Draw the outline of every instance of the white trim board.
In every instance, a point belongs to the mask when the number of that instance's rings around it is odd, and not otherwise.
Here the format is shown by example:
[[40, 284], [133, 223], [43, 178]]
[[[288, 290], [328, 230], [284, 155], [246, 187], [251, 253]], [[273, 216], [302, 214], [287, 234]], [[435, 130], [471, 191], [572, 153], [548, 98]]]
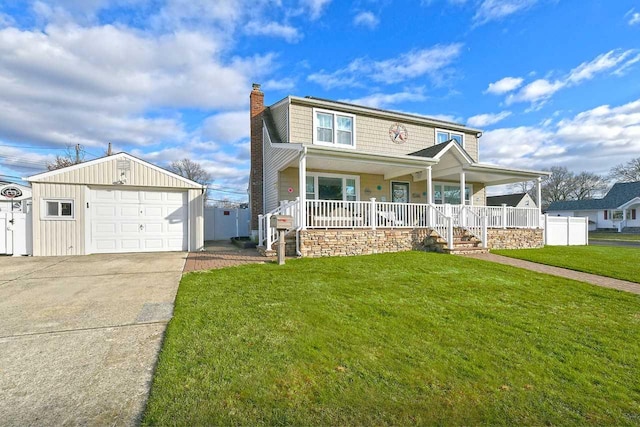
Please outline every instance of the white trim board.
[[191, 185], [194, 188], [207, 188], [205, 186], [162, 168], [158, 166], [124, 152], [120, 152], [111, 156], [106, 156], [81, 163], [63, 168], [30, 176], [26, 180], [30, 182], [36, 182], [57, 175], [79, 169], [92, 166], [116, 159], [127, 159], [144, 165], [159, 172], [167, 175]]

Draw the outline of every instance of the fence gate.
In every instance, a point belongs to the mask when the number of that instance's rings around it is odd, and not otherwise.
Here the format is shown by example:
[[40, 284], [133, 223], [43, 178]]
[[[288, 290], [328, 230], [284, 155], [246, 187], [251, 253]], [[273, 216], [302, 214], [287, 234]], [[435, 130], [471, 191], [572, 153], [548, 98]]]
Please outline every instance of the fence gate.
[[19, 256], [32, 254], [32, 228], [31, 213], [11, 212], [0, 212], [0, 255], [8, 255]]
[[236, 209], [212, 207], [205, 207], [204, 214], [204, 218], [205, 240], [224, 240], [236, 237], [249, 236], [249, 209]]

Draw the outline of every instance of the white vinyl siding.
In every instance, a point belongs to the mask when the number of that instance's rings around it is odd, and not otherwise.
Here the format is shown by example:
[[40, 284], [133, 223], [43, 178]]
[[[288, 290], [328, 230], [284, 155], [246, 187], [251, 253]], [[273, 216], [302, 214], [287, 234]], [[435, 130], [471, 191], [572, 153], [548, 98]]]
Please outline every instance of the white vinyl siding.
[[263, 169], [263, 178], [264, 212], [258, 212], [258, 214], [263, 214], [272, 210], [278, 206], [278, 179], [280, 170], [283, 168], [300, 154], [297, 150], [278, 148], [272, 146], [269, 142], [267, 129], [263, 125], [263, 158], [264, 162]]
[[[91, 190], [101, 188], [160, 191], [187, 191], [189, 217], [188, 232], [189, 251], [200, 250], [204, 244], [203, 198], [202, 189], [159, 168], [152, 166], [133, 158], [129, 158], [129, 169], [126, 174], [127, 182], [120, 185], [113, 185], [122, 176], [116, 161], [123, 157], [115, 154], [112, 159], [108, 158], [98, 163], [86, 163], [77, 168], [42, 177], [32, 182], [33, 202], [32, 208], [34, 221], [33, 228], [33, 256], [83, 255], [90, 253], [91, 210], [89, 206]], [[47, 220], [43, 218], [46, 200], [65, 200], [72, 201], [73, 220]]]

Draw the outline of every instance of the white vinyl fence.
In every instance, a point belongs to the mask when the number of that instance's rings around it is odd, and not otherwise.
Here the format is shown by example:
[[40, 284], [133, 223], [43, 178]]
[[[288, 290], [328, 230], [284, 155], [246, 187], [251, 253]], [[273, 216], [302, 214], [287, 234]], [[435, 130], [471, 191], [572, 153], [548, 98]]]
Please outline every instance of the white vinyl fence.
[[579, 245], [588, 245], [588, 231], [589, 226], [587, 217], [564, 217], [544, 215], [545, 220], [544, 233], [545, 245], [556, 246]]
[[32, 227], [31, 212], [27, 213], [17, 212], [0, 212], [0, 255], [7, 255], [20, 256], [32, 254]]
[[250, 236], [249, 224], [250, 220], [249, 209], [205, 207], [204, 212], [204, 224], [205, 240], [225, 240], [233, 237]]

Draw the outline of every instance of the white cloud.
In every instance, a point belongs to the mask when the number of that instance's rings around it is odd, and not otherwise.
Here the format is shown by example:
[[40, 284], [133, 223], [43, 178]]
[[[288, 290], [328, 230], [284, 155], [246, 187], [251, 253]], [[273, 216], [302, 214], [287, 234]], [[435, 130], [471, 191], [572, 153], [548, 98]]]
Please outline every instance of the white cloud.
[[485, 132], [481, 140], [481, 154], [483, 161], [507, 166], [539, 169], [556, 165], [563, 165], [574, 171], [590, 171], [604, 175], [613, 166], [627, 161], [640, 153], [640, 99], [617, 107], [603, 105], [568, 118], [561, 119], [557, 124], [544, 127], [523, 127], [498, 129]]
[[477, 115], [470, 117], [467, 121], [467, 125], [475, 127], [485, 127], [499, 122], [503, 120], [512, 114], [510, 111], [501, 111], [503, 112], [492, 114], [483, 114]]
[[255, 21], [250, 21], [245, 27], [246, 32], [251, 35], [262, 35], [282, 38], [291, 43], [299, 41], [302, 36], [297, 28], [289, 25], [272, 22], [267, 23]]
[[[423, 116], [430, 118], [442, 121], [453, 123], [461, 123], [465, 120], [461, 117], [449, 114], [427, 114]], [[422, 114], [417, 114], [420, 115]]]
[[205, 138], [223, 142], [235, 142], [249, 137], [249, 111], [237, 111], [220, 113], [205, 119], [202, 128], [202, 133]]
[[572, 84], [577, 84], [585, 80], [590, 80], [597, 74], [610, 69], [614, 68], [625, 61], [633, 52], [633, 50], [622, 51], [618, 50], [613, 50], [600, 55], [591, 61], [582, 63], [571, 71], [567, 77], [566, 82]]
[[287, 77], [285, 78], [275, 79], [271, 79], [265, 82], [262, 86], [263, 90], [268, 91], [291, 91], [295, 88], [296, 84], [296, 79]]
[[497, 94], [498, 95], [513, 91], [521, 86], [524, 80], [523, 78], [505, 77], [493, 83], [490, 83], [485, 93]]
[[15, 25], [15, 20], [10, 16], [6, 14], [0, 12], [0, 29], [4, 27], [7, 27]]
[[317, 19], [322, 16], [326, 8], [330, 4], [331, 0], [301, 0], [301, 4], [304, 8], [308, 10], [310, 14], [310, 18], [313, 20]]
[[369, 79], [379, 83], [391, 84], [413, 79], [426, 75], [436, 81], [440, 81], [447, 68], [460, 55], [463, 44], [459, 43], [453, 43], [448, 45], [438, 45], [428, 48], [406, 52], [401, 54], [396, 57], [379, 61], [373, 61], [367, 58], [358, 58], [352, 61], [347, 67], [331, 72], [322, 71], [309, 75], [308, 80], [321, 85], [326, 89], [341, 87], [356, 87], [363, 84], [363, 80]]
[[537, 0], [483, 0], [476, 11], [473, 20], [476, 25], [481, 25], [493, 21], [500, 20], [515, 13], [525, 10], [536, 4]]
[[[566, 87], [575, 86], [592, 79], [599, 75], [612, 70], [612, 74], [621, 75], [630, 67], [640, 61], [640, 55], [635, 55], [636, 51], [632, 49], [626, 50], [615, 49], [600, 55], [588, 62], [584, 62], [571, 70], [568, 74], [561, 78], [552, 80], [546, 79], [538, 79], [522, 87], [518, 92], [510, 94], [506, 99], [506, 104], [509, 105], [518, 102], [528, 102], [532, 104], [531, 110], [537, 110], [557, 92]], [[491, 88], [492, 84], [488, 86]]]
[[256, 69], [268, 69], [272, 57], [237, 58], [230, 63], [223, 63], [218, 42], [202, 34], [183, 32], [152, 37], [142, 35], [134, 30], [106, 25], [91, 27], [68, 26], [64, 27], [50, 26], [44, 31], [22, 31], [12, 28], [0, 30], [0, 91], [3, 95], [0, 104], [0, 138], [64, 144], [79, 143], [90, 146], [102, 145], [107, 141], [144, 145], [183, 139], [186, 135], [179, 116], [146, 116], [149, 110], [167, 108], [207, 108], [236, 109], [246, 106], [250, 74]]
[[517, 102], [525, 102], [538, 103], [543, 102], [550, 98], [555, 93], [566, 85], [566, 82], [557, 81], [551, 82], [545, 79], [539, 79], [526, 85], [516, 94], [509, 95], [506, 100], [507, 105]]
[[625, 18], [629, 17], [628, 25], [633, 25], [640, 24], [640, 13], [636, 12], [634, 8], [631, 9], [625, 14]]
[[379, 18], [369, 11], [364, 11], [359, 13], [355, 16], [353, 21], [356, 26], [366, 27], [372, 29], [376, 28], [379, 23]]
[[426, 97], [423, 93], [423, 88], [418, 89], [389, 94], [381, 93], [376, 93], [357, 99], [345, 99], [341, 101], [376, 108], [385, 108], [392, 105], [405, 102], [414, 102], [426, 100]]

